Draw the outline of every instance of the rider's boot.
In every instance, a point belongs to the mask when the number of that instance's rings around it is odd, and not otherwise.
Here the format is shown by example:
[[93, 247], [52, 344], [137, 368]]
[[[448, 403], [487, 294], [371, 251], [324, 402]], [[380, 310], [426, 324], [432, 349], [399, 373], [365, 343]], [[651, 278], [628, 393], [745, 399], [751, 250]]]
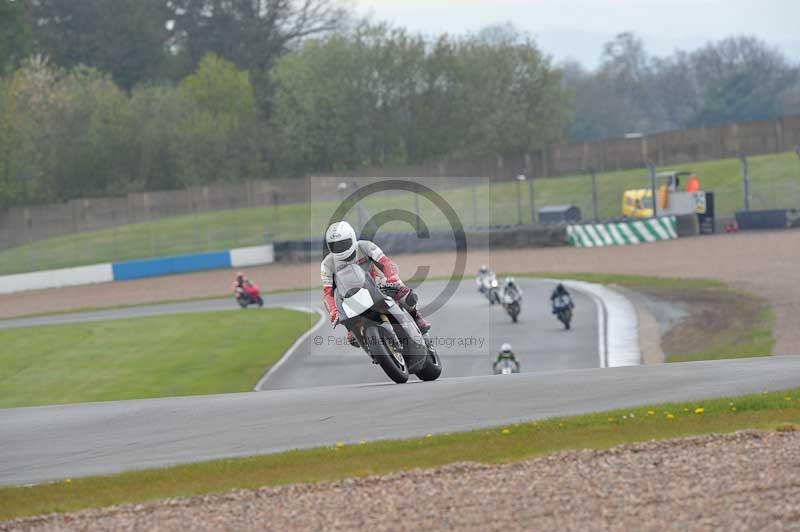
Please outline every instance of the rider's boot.
[[411, 289], [404, 285], [396, 294], [394, 297], [401, 306], [407, 310], [416, 323], [422, 334], [426, 333], [431, 329], [431, 324], [421, 316], [417, 308], [418, 297]]
[[415, 306], [413, 309], [409, 309], [409, 313], [415, 321], [422, 334], [426, 333], [431, 329], [431, 325], [419, 312]]

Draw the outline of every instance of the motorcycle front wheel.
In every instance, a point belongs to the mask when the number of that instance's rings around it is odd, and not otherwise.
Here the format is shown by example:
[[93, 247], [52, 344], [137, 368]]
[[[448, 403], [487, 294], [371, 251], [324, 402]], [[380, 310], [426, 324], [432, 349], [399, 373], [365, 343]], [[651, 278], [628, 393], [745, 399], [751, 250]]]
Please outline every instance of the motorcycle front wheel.
[[425, 363], [422, 369], [416, 373], [418, 378], [423, 381], [434, 381], [441, 375], [442, 369], [441, 361], [435, 349], [429, 346], [429, 352], [426, 358]]
[[378, 327], [370, 327], [365, 333], [365, 338], [371, 354], [387, 375], [394, 382], [399, 384], [407, 382], [409, 378], [409, 373], [402, 354], [401, 348]]

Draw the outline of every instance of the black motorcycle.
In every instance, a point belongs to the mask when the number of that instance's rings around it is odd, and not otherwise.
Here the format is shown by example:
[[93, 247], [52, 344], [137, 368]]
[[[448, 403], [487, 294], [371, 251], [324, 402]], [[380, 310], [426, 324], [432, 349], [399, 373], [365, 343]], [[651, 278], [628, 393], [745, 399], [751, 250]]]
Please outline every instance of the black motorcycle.
[[557, 319], [563, 323], [565, 329], [569, 330], [571, 326], [572, 312], [574, 305], [568, 296], [558, 296], [553, 303], [554, 309], [553, 311], [556, 315]]
[[518, 317], [521, 311], [521, 298], [518, 296], [515, 297], [507, 293], [503, 295], [502, 302], [503, 307], [511, 318], [514, 323], [518, 323]]
[[358, 344], [370, 357], [374, 363], [379, 364], [386, 374], [396, 383], [405, 383], [411, 373], [424, 381], [434, 381], [440, 376], [442, 369], [441, 362], [428, 334], [422, 334], [410, 314], [389, 295], [396, 287], [379, 285], [357, 265], [349, 265], [335, 273], [335, 297], [340, 323], [352, 332]]

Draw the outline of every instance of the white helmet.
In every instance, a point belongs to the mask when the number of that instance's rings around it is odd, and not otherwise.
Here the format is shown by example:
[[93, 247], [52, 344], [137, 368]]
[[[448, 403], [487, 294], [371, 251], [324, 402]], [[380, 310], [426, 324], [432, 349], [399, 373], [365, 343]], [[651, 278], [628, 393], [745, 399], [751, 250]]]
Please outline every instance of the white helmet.
[[510, 353], [511, 351], [511, 347], [509, 343], [503, 343], [501, 347], [501, 351], [504, 353]]
[[352, 258], [355, 253], [357, 244], [357, 239], [356, 234], [352, 226], [347, 221], [341, 221], [330, 225], [326, 232], [325, 238], [327, 247], [336, 260], [341, 261], [346, 261]]

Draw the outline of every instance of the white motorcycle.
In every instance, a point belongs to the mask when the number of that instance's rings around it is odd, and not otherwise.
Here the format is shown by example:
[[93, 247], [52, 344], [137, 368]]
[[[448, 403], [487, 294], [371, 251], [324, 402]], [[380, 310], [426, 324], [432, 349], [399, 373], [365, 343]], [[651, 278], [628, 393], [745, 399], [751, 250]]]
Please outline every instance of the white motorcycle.
[[442, 369], [441, 361], [428, 334], [421, 333], [415, 321], [408, 312], [389, 295], [395, 287], [378, 284], [357, 265], [349, 265], [335, 273], [335, 299], [339, 315], [337, 326], [340, 322], [353, 334], [358, 344], [370, 357], [395, 383], [406, 383], [411, 373], [424, 381], [434, 381], [440, 376]]
[[493, 371], [495, 375], [505, 375], [512, 374], [520, 372], [520, 366], [518, 362], [507, 359], [502, 359], [493, 365]]
[[485, 295], [491, 305], [500, 304], [501, 302], [499, 291], [499, 285], [496, 276], [493, 272], [491, 272], [478, 279], [480, 283], [479, 291]]

